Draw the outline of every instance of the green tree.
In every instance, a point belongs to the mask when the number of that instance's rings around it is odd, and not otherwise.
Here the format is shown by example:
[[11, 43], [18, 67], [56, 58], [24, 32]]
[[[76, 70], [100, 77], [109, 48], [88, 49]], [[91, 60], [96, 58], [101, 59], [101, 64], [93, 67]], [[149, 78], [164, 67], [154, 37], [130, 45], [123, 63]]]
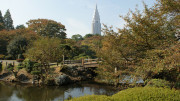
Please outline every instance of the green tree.
[[65, 30], [66, 32], [65, 26], [60, 23], [53, 20], [43, 19], [34, 19], [36, 20], [31, 20], [27, 22], [28, 28], [34, 31], [38, 34], [42, 36], [55, 37], [63, 39], [67, 38], [66, 37], [66, 35]]
[[25, 27], [22, 23], [22, 25], [18, 25], [17, 24], [16, 29], [25, 29]]
[[83, 37], [79, 34], [75, 34], [77, 35], [74, 35], [70, 38], [76, 41], [84, 40], [83, 39]]
[[13, 19], [12, 21], [11, 15], [9, 9], [8, 9], [4, 16], [4, 25], [6, 30], [13, 30], [14, 28], [13, 23]]
[[12, 55], [14, 58], [15, 60], [17, 58], [18, 54], [23, 54], [25, 52], [26, 48], [26, 47], [28, 44], [27, 39], [21, 36], [18, 36], [16, 37], [11, 41], [10, 42], [8, 46], [7, 45], [7, 50], [8, 54]]
[[0, 12], [0, 31], [4, 29], [4, 24], [3, 17], [1, 11]]
[[93, 36], [93, 34], [86, 34], [84, 37], [84, 39], [88, 38]]

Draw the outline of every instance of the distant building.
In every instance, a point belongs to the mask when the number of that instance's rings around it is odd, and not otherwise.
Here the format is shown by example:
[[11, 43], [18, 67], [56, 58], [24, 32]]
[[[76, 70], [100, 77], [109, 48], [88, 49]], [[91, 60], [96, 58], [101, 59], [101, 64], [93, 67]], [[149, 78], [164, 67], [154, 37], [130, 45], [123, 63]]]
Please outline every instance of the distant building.
[[95, 34], [101, 35], [101, 26], [99, 13], [97, 8], [97, 4], [96, 6], [93, 18], [92, 25], [92, 34], [96, 35]]

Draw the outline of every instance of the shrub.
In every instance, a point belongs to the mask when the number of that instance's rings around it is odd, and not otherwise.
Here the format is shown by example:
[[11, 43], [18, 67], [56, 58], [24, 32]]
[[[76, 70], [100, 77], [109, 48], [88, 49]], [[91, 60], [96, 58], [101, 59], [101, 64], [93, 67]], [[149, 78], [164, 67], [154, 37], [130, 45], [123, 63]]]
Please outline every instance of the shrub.
[[68, 101], [179, 101], [180, 97], [179, 94], [180, 96], [180, 91], [176, 90], [172, 90], [168, 88], [164, 88], [150, 87], [134, 87], [136, 88], [132, 88], [124, 90], [123, 90], [114, 95], [110, 97], [103, 95], [89, 95], [77, 98], [74, 98]]
[[2, 61], [5, 57], [5, 55], [1, 54], [0, 55], [0, 59], [2, 59]]
[[29, 59], [25, 59], [23, 62], [24, 67], [25, 67], [27, 72], [30, 73], [32, 70], [34, 62], [30, 61]]
[[38, 71], [31, 71], [31, 74], [34, 75], [38, 75], [42, 72]]
[[135, 87], [137, 88], [132, 88], [121, 91], [118, 93], [112, 96], [113, 101], [179, 101], [180, 97], [179, 94], [180, 96], [180, 91], [172, 90], [168, 88], [164, 88], [150, 87]]
[[11, 63], [7, 65], [6, 68], [8, 71], [13, 71], [14, 69], [14, 65], [13, 67], [12, 63]]
[[149, 81], [146, 86], [153, 87], [159, 87], [170, 88], [171, 86], [171, 85], [168, 81], [160, 79], [153, 79]]
[[6, 55], [4, 59], [7, 60], [13, 60], [13, 56], [11, 55], [7, 55], [7, 57]]
[[21, 63], [19, 63], [17, 67], [18, 71], [23, 68], [24, 68], [23, 64]]
[[34, 63], [33, 66], [33, 70], [31, 72], [32, 75], [40, 75], [41, 73], [41, 68], [40, 70], [41, 64], [39, 63]]
[[103, 95], [88, 95], [86, 96], [81, 97], [77, 98], [74, 98], [68, 101], [112, 101], [110, 97]]

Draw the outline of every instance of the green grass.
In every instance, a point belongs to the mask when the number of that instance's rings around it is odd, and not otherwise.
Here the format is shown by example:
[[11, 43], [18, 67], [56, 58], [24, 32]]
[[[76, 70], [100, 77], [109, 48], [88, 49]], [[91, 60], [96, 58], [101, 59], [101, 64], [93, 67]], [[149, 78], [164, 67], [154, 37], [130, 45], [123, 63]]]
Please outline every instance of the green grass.
[[132, 88], [120, 91], [120, 92], [112, 96], [98, 95], [89, 95], [77, 98], [73, 98], [73, 99], [67, 101], [180, 101], [180, 91], [172, 89], [172, 90], [168, 88], [164, 88], [150, 87], [134, 87], [136, 88]]

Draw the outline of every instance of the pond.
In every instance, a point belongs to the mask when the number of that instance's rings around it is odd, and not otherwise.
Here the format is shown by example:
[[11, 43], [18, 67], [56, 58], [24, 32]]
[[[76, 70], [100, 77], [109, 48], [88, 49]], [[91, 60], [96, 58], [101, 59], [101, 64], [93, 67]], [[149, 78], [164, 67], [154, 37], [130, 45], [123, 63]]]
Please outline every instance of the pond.
[[116, 93], [117, 91], [112, 88], [112, 87], [95, 83], [84, 82], [80, 84], [76, 84], [64, 86], [59, 87], [57, 86], [35, 86], [26, 84], [8, 83], [1, 81], [0, 82], [0, 101], [63, 101], [68, 98], [75, 97], [77, 97], [85, 95], [93, 95], [91, 94], [100, 95], [112, 95]]

